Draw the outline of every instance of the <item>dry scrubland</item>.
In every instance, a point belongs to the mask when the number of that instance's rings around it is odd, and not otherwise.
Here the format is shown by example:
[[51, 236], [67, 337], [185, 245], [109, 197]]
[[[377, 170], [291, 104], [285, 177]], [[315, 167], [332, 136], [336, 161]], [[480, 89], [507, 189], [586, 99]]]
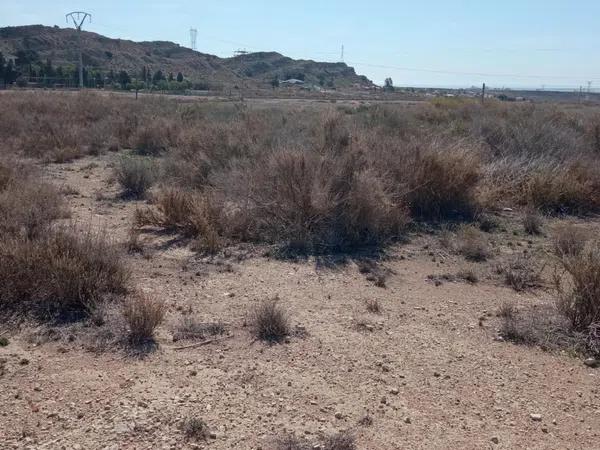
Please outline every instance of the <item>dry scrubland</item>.
[[[170, 352], [186, 351], [185, 367], [164, 368], [188, 374], [190, 360], [208, 358], [217, 346], [236, 346], [240, 359], [228, 368], [232, 370], [273, 351], [272, 359], [299, 369], [284, 349], [296, 345], [303, 350], [294, 361], [322, 356], [324, 344], [336, 356], [355, 344], [366, 362], [376, 351], [366, 341], [377, 342], [385, 353], [375, 375], [362, 368], [329, 368], [328, 376], [355, 385], [383, 379], [390, 371], [385, 358], [415, 351], [410, 340], [395, 339], [404, 332], [417, 341], [438, 331], [445, 344], [434, 350], [442, 360], [455, 352], [443, 346], [502, 346], [494, 358], [503, 367], [517, 350], [519, 362], [529, 354], [563, 370], [584, 369], [580, 359], [600, 357], [600, 252], [595, 215], [600, 211], [600, 109], [586, 106], [524, 105], [447, 100], [411, 105], [313, 103], [287, 108], [230, 103], [179, 102], [163, 98], [134, 99], [86, 94], [2, 93], [0, 113], [0, 313], [5, 324], [1, 329], [0, 384], [8, 386], [17, 412], [2, 411], [1, 422], [18, 424], [3, 438], [16, 448], [51, 442], [72, 445], [79, 439], [93, 449], [115, 444], [130, 448], [212, 446], [218, 448], [335, 449], [525, 445], [528, 433], [508, 433], [505, 423], [479, 437], [470, 426], [445, 417], [423, 418], [423, 428], [399, 431], [394, 422], [410, 428], [409, 405], [395, 406], [380, 395], [371, 407], [363, 396], [337, 399], [318, 414], [331, 414], [333, 425], [305, 431], [293, 424], [244, 425], [254, 433], [237, 431], [220, 422], [199, 398], [195, 410], [186, 406], [168, 420], [168, 442], [139, 427], [100, 445], [94, 429], [86, 438], [63, 435], [49, 424], [40, 436], [20, 425], [34, 401], [19, 391], [19, 371], [34, 370], [28, 358], [37, 358], [40, 372], [52, 342], [74, 358], [68, 365], [105, 357], [124, 378], [129, 364], [136, 378], [148, 376], [148, 365], [168, 366]], [[564, 444], [587, 447], [592, 437], [572, 426], [561, 432], [541, 428], [557, 441], [532, 438], [531, 447], [560, 448]], [[273, 400], [286, 395], [298, 375], [284, 376], [270, 364], [261, 375], [262, 388], [276, 391]], [[261, 416], [249, 393], [239, 404], [221, 405], [226, 413]], [[293, 421], [319, 403], [303, 396], [284, 408]], [[455, 311], [449, 323], [439, 323], [444, 312], [415, 318], [412, 311], [428, 311], [446, 300]], [[332, 279], [282, 284], [282, 278], [330, 270]], [[427, 442], [427, 429], [446, 425], [464, 430]], [[470, 394], [455, 387], [446, 408], [460, 410]], [[104, 227], [86, 223], [86, 211], [103, 207]], [[233, 285], [242, 292], [230, 292], [206, 304], [197, 293], [226, 291]], [[207, 367], [205, 386], [212, 387], [226, 375]], [[428, 382], [417, 396], [436, 399], [440, 392]], [[401, 387], [383, 388], [384, 395], [403, 398], [406, 380]], [[503, 376], [519, 378], [522, 369], [502, 367]], [[457, 327], [484, 334], [450, 337]], [[190, 280], [207, 278], [198, 286], [186, 278], [192, 267], [201, 267]], [[585, 407], [598, 408], [596, 392], [592, 389]], [[358, 405], [353, 423], [342, 405]], [[499, 396], [512, 390], [502, 384], [491, 389]], [[155, 280], [161, 270], [171, 290]], [[171, 341], [187, 343], [175, 349], [161, 344]], [[319, 323], [305, 322], [315, 308]], [[313, 294], [320, 289], [322, 310]], [[527, 346], [513, 348], [506, 340]], [[96, 185], [93, 195], [81, 194]], [[537, 403], [527, 396], [521, 404]], [[438, 297], [447, 284], [455, 285]], [[359, 278], [348, 273], [355, 266]]]

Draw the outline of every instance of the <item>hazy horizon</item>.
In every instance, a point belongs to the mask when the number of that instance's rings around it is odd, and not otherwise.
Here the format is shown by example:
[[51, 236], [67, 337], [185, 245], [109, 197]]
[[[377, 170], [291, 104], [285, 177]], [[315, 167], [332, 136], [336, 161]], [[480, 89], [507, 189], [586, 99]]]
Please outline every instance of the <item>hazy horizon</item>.
[[468, 0], [452, 2], [426, 1], [417, 4], [380, 1], [366, 7], [357, 1], [327, 2], [306, 1], [298, 8], [270, 0], [257, 5], [234, 1], [225, 4], [197, 4], [187, 0], [168, 3], [155, 1], [119, 3], [109, 0], [100, 5], [89, 1], [58, 1], [48, 4], [39, 0], [34, 0], [26, 4], [4, 4], [0, 27], [35, 24], [67, 26], [64, 14], [73, 10], [84, 10], [93, 14], [92, 24], [85, 24], [84, 29], [111, 37], [139, 41], [168, 40], [190, 48], [189, 28], [198, 29], [197, 51], [229, 58], [237, 48], [252, 51], [276, 51], [292, 58], [336, 62], [341, 60], [341, 45], [345, 47], [344, 61], [380, 85], [386, 77], [392, 77], [396, 86], [467, 88], [485, 83], [494, 88], [576, 90], [592, 81], [592, 89], [600, 84], [600, 61], [590, 57], [600, 46], [600, 36], [595, 30], [594, 18], [600, 11], [600, 4], [586, 0], [576, 9], [567, 1], [531, 1], [524, 5], [515, 0], [504, 1], [501, 8]]

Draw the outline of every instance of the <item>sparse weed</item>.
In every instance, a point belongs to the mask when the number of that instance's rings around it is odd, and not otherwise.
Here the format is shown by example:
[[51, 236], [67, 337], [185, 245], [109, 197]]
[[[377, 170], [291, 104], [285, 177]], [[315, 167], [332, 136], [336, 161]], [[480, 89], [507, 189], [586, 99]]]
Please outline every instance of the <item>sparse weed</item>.
[[250, 325], [252, 332], [257, 339], [271, 343], [281, 343], [291, 332], [288, 316], [286, 311], [280, 306], [278, 297], [274, 299], [265, 301], [259, 304], [250, 316]]
[[137, 293], [126, 300], [123, 309], [123, 315], [128, 326], [128, 336], [130, 344], [134, 346], [145, 345], [154, 341], [154, 331], [163, 321], [166, 311], [166, 305], [161, 301], [152, 298], [145, 294]]
[[468, 260], [476, 262], [481, 262], [485, 261], [491, 257], [491, 251], [487, 239], [480, 230], [472, 226], [463, 226], [459, 231], [457, 236], [458, 242], [458, 251]]

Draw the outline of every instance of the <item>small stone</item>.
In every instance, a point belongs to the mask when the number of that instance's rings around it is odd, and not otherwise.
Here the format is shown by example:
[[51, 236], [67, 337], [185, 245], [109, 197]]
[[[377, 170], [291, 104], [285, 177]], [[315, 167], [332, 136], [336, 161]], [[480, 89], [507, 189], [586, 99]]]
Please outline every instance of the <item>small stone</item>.
[[584, 364], [588, 367], [593, 368], [597, 368], [599, 365], [599, 361], [594, 358], [588, 358], [584, 360]]
[[530, 416], [531, 420], [538, 422], [540, 422], [542, 420], [542, 416], [541, 414], [537, 414], [532, 413]]
[[395, 388], [392, 388], [390, 391], [391, 394], [394, 395], [398, 395], [399, 393], [399, 389]]
[[543, 433], [548, 433], [548, 428], [546, 427], [542, 427], [541, 429]]
[[335, 418], [339, 420], [343, 419], [343, 417], [344, 417], [342, 413], [338, 411], [338, 412], [335, 413]]
[[499, 438], [495, 436], [491, 438], [491, 442], [495, 444], [498, 444], [499, 442]]
[[442, 375], [440, 373], [436, 371], [433, 375], [434, 375], [434, 377], [438, 378]]
[[411, 424], [411, 420], [410, 417], [406, 417], [404, 420], [405, 423], [407, 424]]

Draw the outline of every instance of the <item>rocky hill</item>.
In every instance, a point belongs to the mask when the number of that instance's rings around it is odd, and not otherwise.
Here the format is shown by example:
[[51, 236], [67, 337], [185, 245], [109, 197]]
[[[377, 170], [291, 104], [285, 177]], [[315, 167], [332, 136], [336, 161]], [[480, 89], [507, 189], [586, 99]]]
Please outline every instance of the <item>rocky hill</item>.
[[[126, 71], [135, 77], [144, 66], [153, 71], [160, 70], [166, 73], [175, 73], [182, 72], [187, 79], [227, 85], [244, 84], [254, 86], [267, 86], [275, 79], [283, 80], [297, 78], [316, 85], [339, 88], [357, 85], [372, 85], [366, 77], [357, 75], [354, 69], [343, 63], [326, 63], [307, 60], [295, 60], [274, 52], [251, 53], [230, 58], [222, 58], [189, 49], [172, 42], [163, 41], [141, 42], [110, 38], [91, 32], [83, 31], [82, 35], [84, 64], [86, 68], [104, 71]], [[28, 53], [32, 58], [44, 62], [49, 58], [54, 66], [77, 65], [78, 51], [77, 33], [74, 29], [37, 25], [0, 28], [0, 51], [8, 58], [15, 57], [19, 51]]]

